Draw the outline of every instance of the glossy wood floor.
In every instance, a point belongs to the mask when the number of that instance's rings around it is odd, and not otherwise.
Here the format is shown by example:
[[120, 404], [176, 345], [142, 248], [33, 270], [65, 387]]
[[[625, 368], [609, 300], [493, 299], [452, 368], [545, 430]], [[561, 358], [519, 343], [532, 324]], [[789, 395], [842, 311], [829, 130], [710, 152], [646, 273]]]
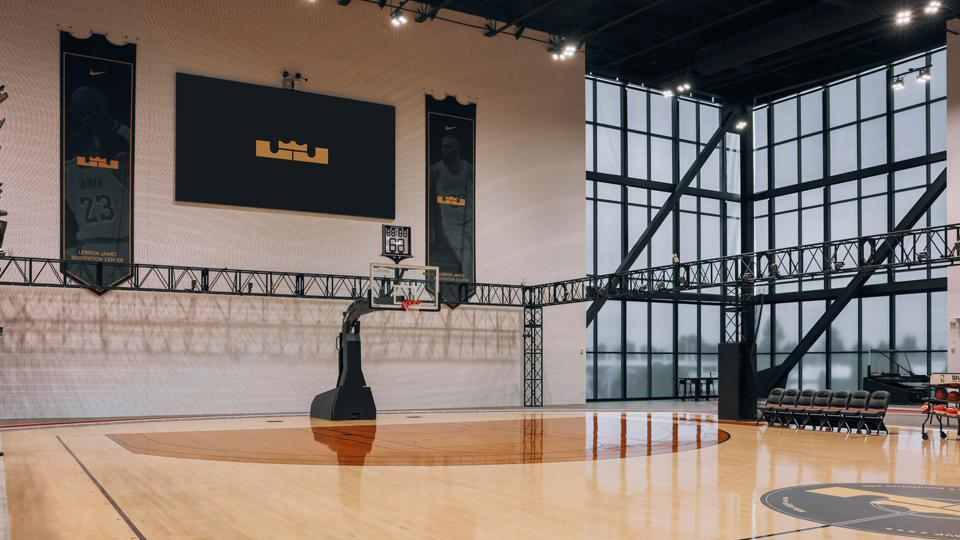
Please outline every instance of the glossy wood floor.
[[528, 413], [521, 412], [384, 414], [375, 422], [332, 423], [301, 417], [147, 422], [2, 432], [11, 539], [75, 540], [403, 538], [418, 539], [581, 539], [612, 538], [743, 539], [782, 533], [775, 538], [883, 538], [881, 534], [831, 527], [773, 511], [759, 502], [764, 492], [796, 485], [847, 482], [907, 483], [960, 486], [960, 440], [921, 440], [919, 431], [904, 428], [885, 438], [717, 423], [708, 414], [613, 412]]

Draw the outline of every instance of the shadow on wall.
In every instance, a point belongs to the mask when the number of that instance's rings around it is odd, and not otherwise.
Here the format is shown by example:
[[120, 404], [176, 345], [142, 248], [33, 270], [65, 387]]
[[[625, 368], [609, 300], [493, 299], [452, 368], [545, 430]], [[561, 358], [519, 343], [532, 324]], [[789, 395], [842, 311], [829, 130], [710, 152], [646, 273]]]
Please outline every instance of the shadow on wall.
[[[84, 290], [7, 288], [0, 306], [0, 322], [6, 329], [0, 341], [0, 417], [15, 418], [159, 415], [226, 413], [306, 412], [313, 395], [334, 385], [337, 371], [335, 340], [347, 302], [268, 298], [113, 292], [99, 298]], [[375, 313], [362, 318], [365, 375], [381, 409], [515, 405], [522, 401], [522, 346], [520, 309], [462, 308], [413, 316], [400, 313]]]

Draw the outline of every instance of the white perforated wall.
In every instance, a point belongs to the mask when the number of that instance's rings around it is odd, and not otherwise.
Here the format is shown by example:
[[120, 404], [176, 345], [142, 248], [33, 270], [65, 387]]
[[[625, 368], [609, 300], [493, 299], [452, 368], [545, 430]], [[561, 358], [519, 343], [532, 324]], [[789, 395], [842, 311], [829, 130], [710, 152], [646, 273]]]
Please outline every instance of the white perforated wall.
[[[174, 74], [179, 71], [266, 85], [279, 85], [282, 69], [299, 70], [310, 79], [302, 90], [391, 104], [397, 107], [397, 224], [413, 225], [415, 237], [424, 235], [424, 93], [453, 94], [478, 103], [477, 182], [478, 280], [491, 282], [534, 283], [583, 275], [583, 61], [551, 62], [542, 45], [508, 37], [484, 38], [481, 31], [438, 21], [393, 29], [377, 6], [357, 1], [345, 8], [328, 1], [286, 0], [177, 1], [169, 0], [5, 0], [0, 15], [0, 79], [12, 96], [0, 108], [7, 121], [0, 133], [0, 167], [5, 185], [0, 207], [11, 212], [5, 245], [12, 254], [57, 257], [59, 241], [59, 107], [58, 26], [84, 36], [91, 30], [138, 42], [135, 226], [136, 258], [143, 262], [364, 274], [379, 252], [379, 221], [174, 203]], [[83, 291], [0, 288], [0, 316], [6, 332], [0, 343], [0, 417], [30, 417], [305, 411], [313, 394], [332, 386], [336, 369], [333, 341], [345, 303], [110, 292], [102, 298]], [[364, 317], [365, 372], [381, 409], [515, 405], [522, 404], [520, 311], [506, 309], [460, 308], [410, 322], [395, 314]], [[583, 305], [546, 309], [546, 403], [572, 403], [584, 400]]]

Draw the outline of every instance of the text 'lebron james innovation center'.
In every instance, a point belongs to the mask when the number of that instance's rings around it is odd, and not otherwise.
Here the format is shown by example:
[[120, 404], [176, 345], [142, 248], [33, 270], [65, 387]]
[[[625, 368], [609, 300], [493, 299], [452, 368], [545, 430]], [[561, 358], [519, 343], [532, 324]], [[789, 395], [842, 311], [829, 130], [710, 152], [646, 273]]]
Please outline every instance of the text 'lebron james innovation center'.
[[0, 0], [0, 540], [547, 540], [960, 539], [960, 182], [948, 179], [960, 166], [960, 0]]

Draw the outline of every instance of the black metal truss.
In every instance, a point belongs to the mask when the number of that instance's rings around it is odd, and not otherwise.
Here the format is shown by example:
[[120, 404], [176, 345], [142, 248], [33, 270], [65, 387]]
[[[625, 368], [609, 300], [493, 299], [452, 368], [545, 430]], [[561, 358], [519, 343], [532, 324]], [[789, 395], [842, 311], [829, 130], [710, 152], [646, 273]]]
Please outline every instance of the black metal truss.
[[[852, 276], [865, 269], [888, 269], [892, 271], [905, 271], [923, 268], [939, 268], [960, 264], [960, 224], [951, 224], [791, 247], [610, 274], [587, 277], [527, 287], [524, 293], [527, 302], [545, 306], [590, 301], [597, 299], [647, 301], [658, 295], [672, 292], [728, 287], [741, 288], [744, 301], [752, 296], [751, 287], [762, 284], [787, 283], [831, 277], [839, 278]], [[880, 261], [875, 256], [886, 242], [894, 245], [886, 261]], [[727, 297], [734, 296], [728, 291]]]
[[[830, 277], [850, 277], [867, 268], [906, 271], [924, 268], [939, 268], [960, 264], [960, 224], [951, 224], [742, 254], [528, 286], [509, 284], [441, 282], [440, 303], [504, 307], [547, 306], [593, 301], [597, 299], [644, 301], [681, 298], [683, 291], [696, 291], [711, 302], [721, 303], [729, 294], [720, 296], [724, 287], [747, 287], [761, 284], [786, 283]], [[0, 286], [87, 288], [91, 286], [73, 279], [70, 273], [93, 285], [93, 289], [346, 300], [358, 299], [368, 292], [369, 276], [360, 276], [161, 265], [71, 261], [59, 259], [5, 256], [0, 258]], [[98, 286], [113, 269], [131, 273], [130, 279], [109, 287]], [[886, 242], [893, 245], [886, 260], [882, 262], [875, 257]], [[718, 288], [716, 295], [704, 295], [701, 291]], [[744, 300], [749, 301], [751, 294], [748, 288], [743, 291]]]
[[524, 361], [523, 365], [524, 375], [524, 407], [543, 407], [543, 307], [536, 305], [528, 305], [523, 307], [523, 319]]

